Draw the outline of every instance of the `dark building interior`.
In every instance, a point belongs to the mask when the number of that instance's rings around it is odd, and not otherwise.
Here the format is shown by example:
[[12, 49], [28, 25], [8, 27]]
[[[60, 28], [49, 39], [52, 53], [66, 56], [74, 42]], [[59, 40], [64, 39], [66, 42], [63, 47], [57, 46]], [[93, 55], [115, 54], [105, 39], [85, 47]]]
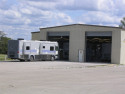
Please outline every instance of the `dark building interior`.
[[54, 35], [50, 36], [52, 35], [48, 35], [48, 41], [57, 41], [59, 45], [59, 60], [69, 60], [69, 36], [65, 35], [67, 36], [63, 35], [62, 36], [60, 35], [56, 35], [58, 36]]
[[86, 39], [86, 62], [109, 62], [110, 64], [111, 60], [111, 51], [112, 37], [110, 36], [87, 36]]

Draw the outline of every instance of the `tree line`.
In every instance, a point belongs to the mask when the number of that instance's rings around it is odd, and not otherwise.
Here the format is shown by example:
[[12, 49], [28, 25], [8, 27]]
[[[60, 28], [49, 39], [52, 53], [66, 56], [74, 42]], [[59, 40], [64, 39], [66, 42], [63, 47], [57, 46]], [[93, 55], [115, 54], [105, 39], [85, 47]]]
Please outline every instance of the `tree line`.
[[0, 54], [7, 54], [8, 43], [9, 42], [7, 41], [12, 39], [5, 36], [3, 37], [1, 37], [0, 44]]
[[121, 22], [119, 26], [120, 27], [125, 29], [125, 16], [121, 21]]

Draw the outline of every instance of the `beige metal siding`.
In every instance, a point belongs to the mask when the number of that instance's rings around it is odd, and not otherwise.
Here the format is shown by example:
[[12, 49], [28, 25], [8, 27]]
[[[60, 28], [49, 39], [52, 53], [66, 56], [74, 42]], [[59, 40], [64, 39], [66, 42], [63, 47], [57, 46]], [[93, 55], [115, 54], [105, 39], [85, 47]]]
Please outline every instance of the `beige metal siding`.
[[112, 52], [111, 56], [112, 54], [111, 58], [111, 62], [115, 64], [119, 64], [120, 62], [120, 57], [121, 43], [121, 31], [115, 31], [115, 29], [112, 33]]
[[38, 33], [32, 33], [32, 40], [40, 40], [40, 32], [36, 32]]
[[122, 29], [121, 34], [121, 51], [120, 58], [121, 56], [120, 63], [121, 64], [125, 64], [125, 30], [123, 31]]

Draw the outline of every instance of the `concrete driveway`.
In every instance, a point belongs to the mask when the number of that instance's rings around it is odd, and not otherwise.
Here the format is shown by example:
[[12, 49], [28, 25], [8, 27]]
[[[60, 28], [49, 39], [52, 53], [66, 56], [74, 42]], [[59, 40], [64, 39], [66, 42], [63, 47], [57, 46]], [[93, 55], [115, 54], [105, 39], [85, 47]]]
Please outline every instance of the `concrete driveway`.
[[16, 62], [0, 62], [0, 94], [124, 94], [125, 90], [125, 66], [123, 65], [108, 64], [94, 63], [81, 63], [73, 62], [59, 61], [49, 62], [51, 61], [37, 62], [18, 62], [14, 61]]

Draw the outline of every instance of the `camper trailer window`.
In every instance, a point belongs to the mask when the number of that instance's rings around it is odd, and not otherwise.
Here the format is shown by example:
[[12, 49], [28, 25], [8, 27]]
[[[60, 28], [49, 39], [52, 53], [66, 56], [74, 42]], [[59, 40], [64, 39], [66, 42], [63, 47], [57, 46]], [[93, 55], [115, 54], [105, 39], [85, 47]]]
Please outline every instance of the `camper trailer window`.
[[42, 47], [45, 48], [45, 46]]
[[50, 51], [54, 51], [54, 47], [52, 46], [50, 46]]
[[28, 46], [26, 46], [26, 50], [30, 50], [30, 47]]
[[56, 45], [55, 50], [58, 51], [58, 46], [57, 47]]

